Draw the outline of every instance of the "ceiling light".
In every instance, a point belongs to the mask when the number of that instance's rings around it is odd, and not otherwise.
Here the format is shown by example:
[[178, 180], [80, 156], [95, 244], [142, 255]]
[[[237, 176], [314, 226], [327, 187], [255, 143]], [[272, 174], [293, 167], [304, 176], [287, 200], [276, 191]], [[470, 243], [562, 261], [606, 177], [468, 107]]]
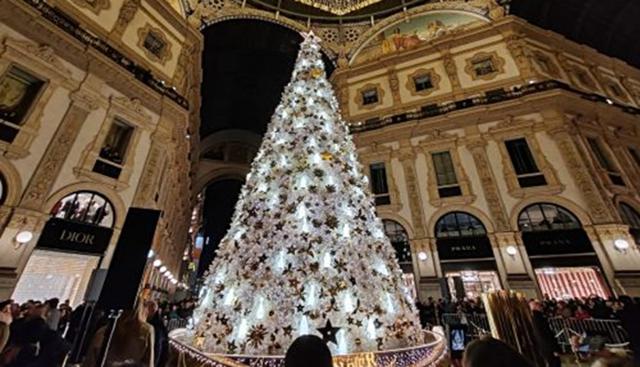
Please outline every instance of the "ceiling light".
[[629, 249], [630, 245], [628, 241], [625, 239], [621, 238], [614, 240], [614, 246], [618, 251], [625, 252]]
[[161, 274], [166, 272], [167, 270], [166, 266], [161, 266], [163, 267], [160, 267], [159, 271]]
[[162, 265], [162, 261], [160, 259], [156, 259], [153, 263], [153, 266], [157, 268], [161, 266]]
[[511, 256], [515, 256], [517, 254], [517, 250], [516, 246], [510, 245], [506, 247], [506, 253]]
[[428, 257], [427, 253], [423, 251], [419, 251], [417, 255], [418, 255], [418, 259], [421, 261], [426, 261]]
[[25, 244], [32, 240], [33, 238], [33, 232], [26, 230], [25, 230], [18, 232], [15, 238], [16, 242], [20, 244]]

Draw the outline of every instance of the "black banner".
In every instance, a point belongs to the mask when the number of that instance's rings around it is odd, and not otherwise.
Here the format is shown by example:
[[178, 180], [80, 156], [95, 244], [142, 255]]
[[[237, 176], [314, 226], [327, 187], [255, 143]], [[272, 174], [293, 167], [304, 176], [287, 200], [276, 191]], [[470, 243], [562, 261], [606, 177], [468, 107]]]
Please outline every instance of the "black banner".
[[51, 218], [47, 222], [39, 238], [37, 245], [38, 248], [54, 249], [73, 252], [90, 254], [103, 255], [109, 244], [113, 231], [111, 228], [85, 224], [57, 218]]
[[592, 253], [594, 250], [589, 237], [583, 229], [543, 231], [539, 232], [522, 232], [522, 238], [529, 256], [546, 255], [576, 254], [581, 253]]
[[492, 258], [494, 257], [489, 238], [485, 236], [478, 236], [476, 237], [448, 238], [439, 238], [436, 242], [438, 251], [438, 255], [441, 260], [476, 259], [479, 258]]

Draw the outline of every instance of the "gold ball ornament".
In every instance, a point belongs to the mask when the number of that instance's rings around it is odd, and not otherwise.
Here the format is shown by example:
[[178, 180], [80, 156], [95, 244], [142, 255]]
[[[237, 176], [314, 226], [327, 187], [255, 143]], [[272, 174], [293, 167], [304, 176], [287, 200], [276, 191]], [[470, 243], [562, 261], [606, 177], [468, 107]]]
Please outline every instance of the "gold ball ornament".
[[321, 158], [326, 161], [329, 161], [333, 159], [333, 154], [327, 151], [325, 151], [321, 153]]
[[313, 68], [312, 70], [311, 68], [310, 74], [312, 77], [317, 79], [318, 78], [322, 76], [322, 69], [318, 68]]

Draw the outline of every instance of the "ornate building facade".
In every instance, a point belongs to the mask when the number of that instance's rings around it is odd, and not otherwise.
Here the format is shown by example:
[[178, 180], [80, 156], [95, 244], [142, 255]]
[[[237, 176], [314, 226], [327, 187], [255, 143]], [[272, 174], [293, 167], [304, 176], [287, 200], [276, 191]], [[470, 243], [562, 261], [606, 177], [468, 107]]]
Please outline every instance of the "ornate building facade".
[[360, 47], [347, 66], [340, 67], [333, 76], [343, 110], [355, 135], [363, 166], [368, 167], [380, 217], [403, 228], [399, 241], [408, 240], [413, 255], [408, 273], [413, 274], [421, 298], [433, 296], [473, 297], [489, 289], [517, 289], [533, 297], [547, 293], [555, 297], [622, 294], [640, 295], [640, 242], [638, 236], [640, 205], [638, 179], [640, 172], [640, 138], [639, 134], [640, 72], [626, 64], [511, 16], [491, 18], [468, 14], [427, 11], [408, 21], [400, 21], [378, 30], [380, 35]]
[[190, 142], [197, 137], [199, 100], [201, 36], [170, 3], [155, 0], [41, 1], [2, 0], [0, 22], [0, 178], [1, 185], [0, 232], [0, 298], [14, 297], [19, 301], [57, 296], [77, 304], [82, 300], [94, 269], [108, 267], [129, 207], [159, 209], [161, 213], [149, 262], [162, 261], [164, 277], [151, 264], [149, 281], [156, 291], [165, 292], [178, 286], [170, 280], [179, 276], [192, 205], [189, 193], [191, 189], [191, 158], [198, 147]]
[[[0, 298], [13, 296], [22, 301], [51, 288], [79, 302], [95, 268], [107, 268], [129, 207], [155, 208], [162, 211], [145, 277], [150, 290], [161, 295], [179, 285], [179, 276], [203, 247], [197, 233], [203, 198], [196, 195], [213, 181], [226, 178], [243, 179], [260, 138], [246, 131], [220, 131], [199, 140], [202, 28], [227, 20], [250, 19], [274, 23], [295, 31], [313, 31], [323, 39], [323, 51], [337, 67], [332, 78], [345, 116], [354, 135], [388, 234], [397, 249], [400, 262], [419, 297], [473, 296], [490, 289], [518, 289], [530, 295], [640, 294], [640, 138], [637, 126], [640, 113], [640, 70], [509, 15], [495, 0], [450, 1], [384, 1], [368, 12], [366, 5], [322, 13], [322, 0], [303, 12], [299, 1], [243, 0], [94, 0], [0, 0], [0, 240]], [[90, 228], [94, 238], [70, 235], [69, 230]]]

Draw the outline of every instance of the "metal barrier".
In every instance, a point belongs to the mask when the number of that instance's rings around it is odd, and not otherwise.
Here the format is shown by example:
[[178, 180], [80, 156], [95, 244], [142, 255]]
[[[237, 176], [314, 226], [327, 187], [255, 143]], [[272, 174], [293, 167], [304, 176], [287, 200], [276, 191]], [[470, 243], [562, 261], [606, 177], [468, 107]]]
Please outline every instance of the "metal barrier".
[[[622, 327], [619, 320], [595, 319], [589, 319], [581, 320], [573, 318], [567, 318], [557, 317], [548, 319], [549, 325], [557, 339], [558, 344], [566, 351], [571, 350], [571, 336], [588, 337], [592, 337], [597, 336], [602, 337], [605, 343], [611, 345], [625, 345], [628, 341], [628, 336], [626, 331]], [[445, 313], [441, 315], [441, 320], [443, 325], [460, 324], [466, 324], [470, 326], [471, 336], [476, 337], [490, 333], [490, 327], [486, 315], [480, 314]]]
[[441, 317], [442, 324], [446, 325], [457, 324], [464, 324], [469, 326], [471, 333], [472, 337], [479, 337], [490, 333], [490, 329], [489, 324], [487, 318], [485, 314], [474, 314], [452, 313], [443, 313]]
[[586, 337], [592, 337], [597, 336], [602, 337], [605, 344], [614, 345], [623, 345], [627, 343], [628, 339], [627, 333], [622, 327], [619, 320], [595, 319], [587, 319], [581, 320], [573, 318], [563, 318], [559, 317], [548, 319], [549, 324], [557, 339], [557, 341], [564, 350], [571, 350], [571, 336]]
[[166, 325], [167, 331], [171, 331], [175, 329], [182, 328], [186, 327], [188, 323], [188, 319], [169, 319], [166, 323]]

